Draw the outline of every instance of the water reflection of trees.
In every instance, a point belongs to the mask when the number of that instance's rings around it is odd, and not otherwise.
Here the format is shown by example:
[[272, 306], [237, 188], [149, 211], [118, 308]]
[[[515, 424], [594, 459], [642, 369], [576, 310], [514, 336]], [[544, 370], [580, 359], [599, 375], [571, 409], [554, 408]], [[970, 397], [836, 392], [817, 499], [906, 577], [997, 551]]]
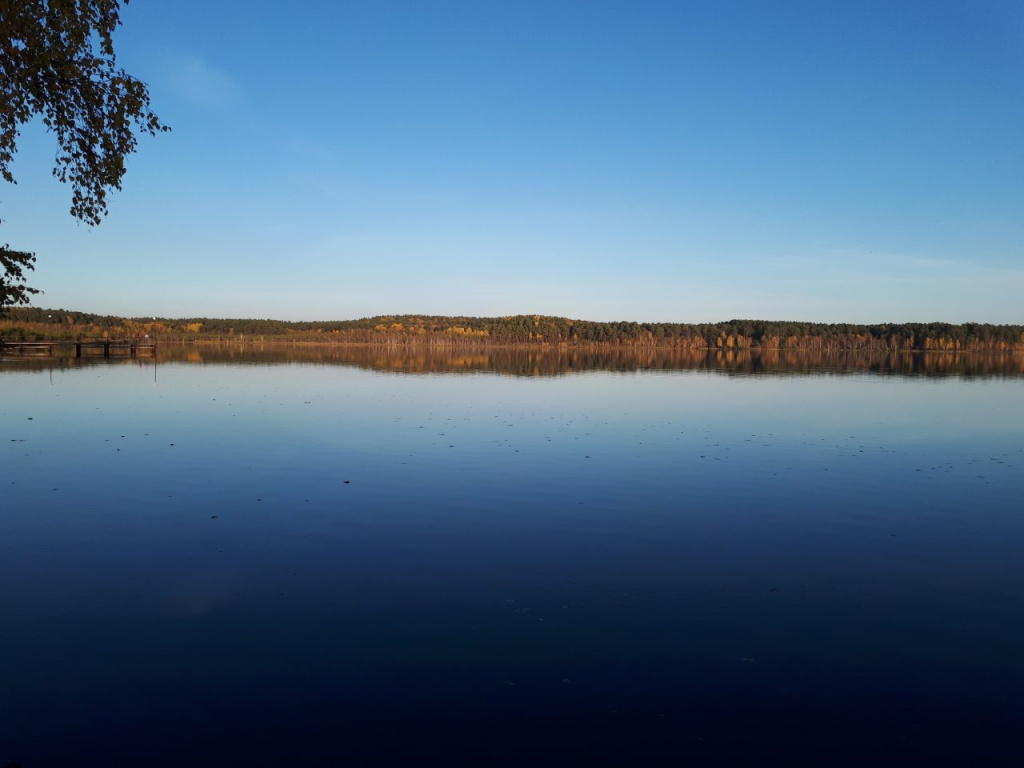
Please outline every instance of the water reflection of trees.
[[765, 350], [694, 350], [599, 348], [501, 348], [464, 350], [408, 346], [257, 344], [161, 346], [159, 360], [207, 364], [264, 365], [291, 363], [353, 366], [371, 370], [411, 374], [465, 374], [488, 373], [521, 376], [554, 376], [595, 371], [629, 372], [642, 371], [705, 371], [736, 375], [844, 375], [862, 373], [891, 375], [983, 377], [1024, 377], [1024, 356], [968, 353]]
[[573, 348], [559, 347], [499, 347], [467, 350], [421, 346], [327, 345], [272, 343], [221, 344], [164, 344], [160, 346], [157, 359], [91, 358], [76, 359], [63, 354], [52, 357], [25, 357], [0, 364], [0, 372], [91, 365], [126, 364], [144, 366], [163, 363], [258, 366], [288, 364], [351, 366], [369, 370], [399, 374], [494, 374], [518, 376], [555, 376], [599, 371], [627, 373], [641, 371], [702, 371], [733, 375], [849, 375], [860, 374], [945, 377], [1024, 377], [1024, 355], [938, 352], [903, 352], [772, 350], [711, 350], [633, 349], [618, 347]]

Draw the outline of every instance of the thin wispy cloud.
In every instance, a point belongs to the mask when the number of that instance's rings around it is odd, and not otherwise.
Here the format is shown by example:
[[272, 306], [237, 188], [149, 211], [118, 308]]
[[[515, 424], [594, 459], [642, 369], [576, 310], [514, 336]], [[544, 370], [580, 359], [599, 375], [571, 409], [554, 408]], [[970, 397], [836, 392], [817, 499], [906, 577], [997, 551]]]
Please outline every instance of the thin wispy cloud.
[[242, 98], [241, 88], [231, 74], [210, 64], [198, 55], [184, 55], [176, 58], [171, 64], [172, 69], [171, 82], [176, 91], [187, 100], [197, 105], [210, 108], [237, 104]]
[[340, 161], [343, 155], [335, 147], [322, 142], [299, 136], [292, 136], [284, 139], [282, 145], [283, 151], [287, 154], [303, 160], [314, 160], [319, 163]]

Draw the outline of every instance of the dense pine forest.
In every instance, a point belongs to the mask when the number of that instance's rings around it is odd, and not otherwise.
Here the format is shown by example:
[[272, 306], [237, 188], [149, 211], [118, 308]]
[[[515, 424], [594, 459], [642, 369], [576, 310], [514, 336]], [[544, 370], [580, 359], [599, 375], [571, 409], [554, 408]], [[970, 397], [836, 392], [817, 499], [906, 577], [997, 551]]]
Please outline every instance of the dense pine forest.
[[122, 338], [147, 335], [158, 340], [199, 341], [295, 341], [374, 344], [425, 344], [441, 346], [541, 345], [655, 347], [678, 349], [740, 349], [919, 350], [1007, 352], [1024, 352], [1024, 325], [924, 323], [877, 324], [873, 325], [744, 320], [697, 324], [673, 323], [597, 322], [538, 315], [521, 315], [489, 318], [409, 315], [379, 316], [346, 321], [294, 322], [267, 319], [169, 318], [125, 318], [58, 309], [12, 308], [0, 324], [0, 339]]

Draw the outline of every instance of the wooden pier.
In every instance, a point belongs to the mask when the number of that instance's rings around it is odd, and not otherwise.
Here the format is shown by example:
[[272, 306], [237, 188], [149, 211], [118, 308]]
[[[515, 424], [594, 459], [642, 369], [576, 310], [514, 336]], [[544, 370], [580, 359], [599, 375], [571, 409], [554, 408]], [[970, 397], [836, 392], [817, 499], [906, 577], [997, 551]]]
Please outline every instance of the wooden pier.
[[126, 340], [107, 340], [51, 341], [30, 341], [0, 340], [0, 354], [15, 356], [53, 356], [54, 350], [74, 347], [76, 359], [85, 356], [98, 356], [95, 352], [101, 352], [103, 358], [118, 357], [131, 357], [146, 356], [155, 357], [157, 347], [156, 342], [148, 339]]

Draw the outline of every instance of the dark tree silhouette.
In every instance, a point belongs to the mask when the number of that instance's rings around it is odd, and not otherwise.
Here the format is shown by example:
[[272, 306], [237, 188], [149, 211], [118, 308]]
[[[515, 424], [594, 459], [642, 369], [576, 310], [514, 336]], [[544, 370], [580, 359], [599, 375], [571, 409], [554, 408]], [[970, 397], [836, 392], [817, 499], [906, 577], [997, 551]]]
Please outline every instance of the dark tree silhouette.
[[[120, 22], [120, 0], [0, 0], [0, 174], [9, 183], [16, 183], [10, 168], [16, 152], [21, 126], [38, 116], [59, 143], [52, 175], [72, 188], [71, 216], [91, 225], [98, 225], [107, 212], [107, 192], [121, 189], [125, 157], [136, 150], [138, 132], [154, 135], [169, 130], [151, 110], [147, 85], [117, 67], [112, 35]], [[6, 274], [1, 283], [0, 306], [27, 302], [32, 290], [24, 285], [24, 271], [34, 269], [34, 255], [20, 251], [7, 251], [3, 264]], [[12, 274], [11, 265], [19, 270]]]
[[4, 270], [0, 276], [0, 316], [4, 315], [7, 307], [28, 304], [31, 296], [41, 292], [25, 284], [25, 271], [33, 269], [34, 254], [28, 252], [14, 251], [6, 245], [0, 247], [0, 266]]

